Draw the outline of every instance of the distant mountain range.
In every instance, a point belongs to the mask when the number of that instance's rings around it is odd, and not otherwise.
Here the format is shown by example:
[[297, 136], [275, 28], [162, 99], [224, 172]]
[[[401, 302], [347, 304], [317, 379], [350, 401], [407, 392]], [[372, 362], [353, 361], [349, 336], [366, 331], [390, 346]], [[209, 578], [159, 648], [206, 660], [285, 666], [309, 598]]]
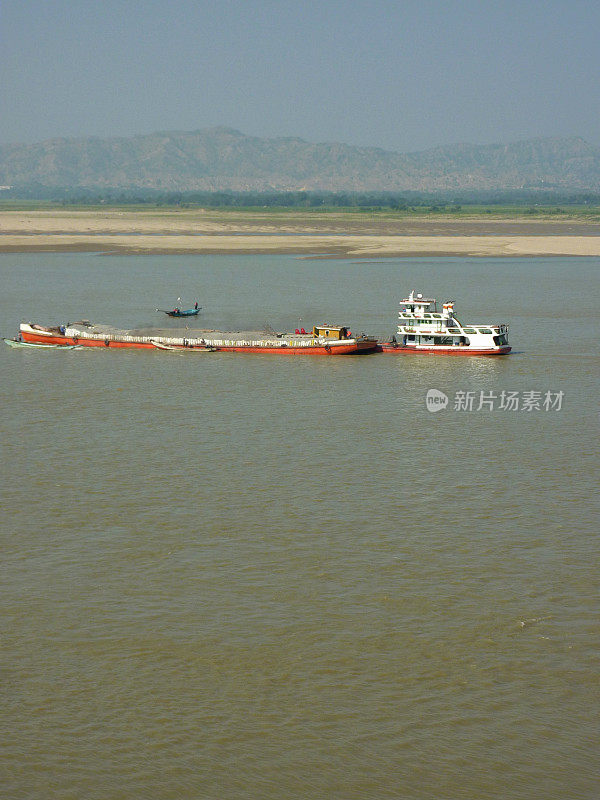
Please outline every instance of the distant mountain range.
[[168, 132], [124, 138], [101, 138], [55, 139], [36, 144], [0, 145], [0, 186], [79, 187], [83, 188], [152, 189], [166, 191], [253, 191], [400, 192], [541, 190], [552, 192], [600, 192], [600, 149], [579, 138], [541, 138], [501, 145], [458, 144], [405, 154], [369, 147], [359, 147], [338, 143], [310, 143], [298, 138], [256, 138], [232, 129], [219, 127], [191, 132]]

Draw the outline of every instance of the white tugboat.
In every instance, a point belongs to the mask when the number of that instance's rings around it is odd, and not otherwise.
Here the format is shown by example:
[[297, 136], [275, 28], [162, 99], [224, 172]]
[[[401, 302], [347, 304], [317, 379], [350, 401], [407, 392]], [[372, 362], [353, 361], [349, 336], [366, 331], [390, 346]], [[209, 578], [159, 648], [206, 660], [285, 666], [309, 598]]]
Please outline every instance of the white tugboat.
[[391, 354], [422, 353], [429, 354], [472, 355], [501, 355], [509, 353], [511, 349], [508, 343], [508, 326], [504, 324], [476, 324], [462, 325], [454, 314], [454, 302], [445, 302], [439, 313], [436, 300], [411, 292], [409, 296], [400, 303], [397, 333], [391, 340], [380, 345], [380, 352]]

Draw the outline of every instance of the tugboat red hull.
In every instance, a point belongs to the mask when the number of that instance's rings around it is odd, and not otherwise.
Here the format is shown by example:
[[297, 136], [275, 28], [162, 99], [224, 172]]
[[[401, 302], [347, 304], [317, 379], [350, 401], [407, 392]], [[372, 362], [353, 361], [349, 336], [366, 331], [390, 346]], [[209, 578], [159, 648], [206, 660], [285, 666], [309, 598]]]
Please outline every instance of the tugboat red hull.
[[511, 352], [511, 346], [502, 346], [495, 349], [479, 349], [468, 346], [439, 347], [413, 347], [386, 342], [378, 345], [377, 352], [395, 355], [447, 355], [470, 356], [492, 356], [505, 355]]

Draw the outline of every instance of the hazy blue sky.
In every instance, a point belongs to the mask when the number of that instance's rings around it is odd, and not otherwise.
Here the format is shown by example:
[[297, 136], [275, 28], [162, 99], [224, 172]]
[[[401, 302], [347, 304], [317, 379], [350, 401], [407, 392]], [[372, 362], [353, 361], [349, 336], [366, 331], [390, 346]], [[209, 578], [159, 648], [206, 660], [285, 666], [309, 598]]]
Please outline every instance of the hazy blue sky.
[[600, 2], [557, 0], [479, 0], [472, 2], [433, 0], [319, 0], [211, 0], [0, 0], [0, 142], [37, 141], [54, 137], [129, 135], [165, 130], [188, 130], [223, 125], [257, 136], [298, 136], [309, 141], [339, 141], [406, 151], [459, 142], [507, 142], [537, 136], [579, 136], [600, 145]]

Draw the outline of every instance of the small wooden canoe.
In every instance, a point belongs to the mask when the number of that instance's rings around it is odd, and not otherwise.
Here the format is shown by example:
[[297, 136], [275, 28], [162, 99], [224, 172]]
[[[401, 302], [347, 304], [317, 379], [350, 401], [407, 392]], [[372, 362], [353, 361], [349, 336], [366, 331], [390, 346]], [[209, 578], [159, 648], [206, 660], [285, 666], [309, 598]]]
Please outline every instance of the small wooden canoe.
[[27, 342], [14, 339], [4, 338], [4, 342], [11, 347], [43, 348], [50, 349], [60, 349], [65, 350], [82, 349], [82, 345], [69, 345], [46, 343], [41, 343]]
[[218, 349], [216, 347], [192, 345], [187, 346], [181, 345], [175, 345], [169, 344], [156, 340], [152, 340], [151, 342], [156, 349], [174, 352], [197, 352], [201, 353], [214, 352]]
[[198, 315], [198, 314], [202, 307], [184, 310], [177, 308], [169, 311], [162, 309], [156, 309], [156, 310], [166, 314], [171, 317], [189, 317]]

